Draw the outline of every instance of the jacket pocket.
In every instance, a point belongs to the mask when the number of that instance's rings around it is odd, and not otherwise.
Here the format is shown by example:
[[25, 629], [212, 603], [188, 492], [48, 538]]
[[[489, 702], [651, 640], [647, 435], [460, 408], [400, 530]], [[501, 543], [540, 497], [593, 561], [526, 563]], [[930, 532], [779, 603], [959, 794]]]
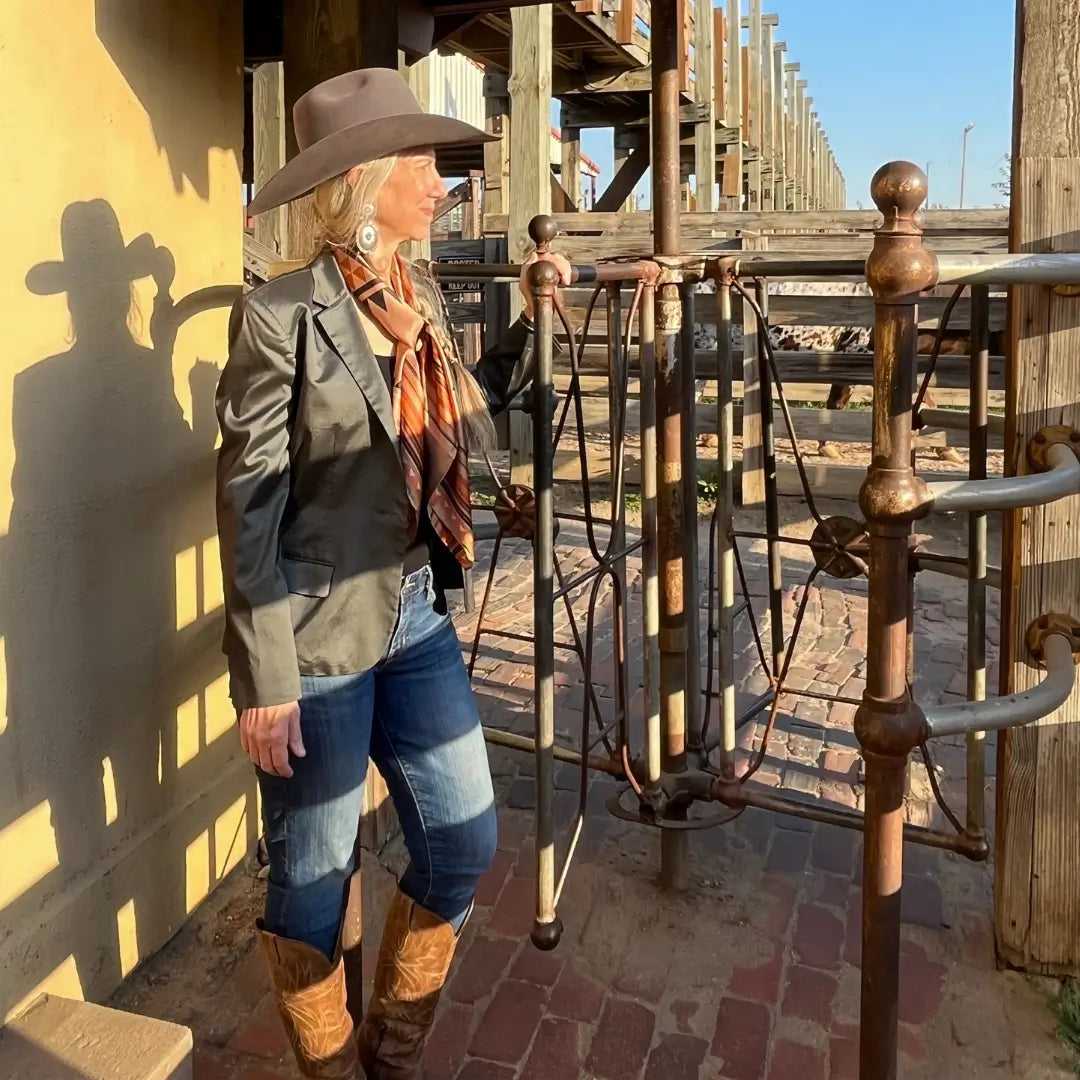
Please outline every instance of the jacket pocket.
[[279, 560], [289, 593], [316, 598], [324, 598], [329, 596], [334, 572], [334, 565], [323, 562], [284, 556]]

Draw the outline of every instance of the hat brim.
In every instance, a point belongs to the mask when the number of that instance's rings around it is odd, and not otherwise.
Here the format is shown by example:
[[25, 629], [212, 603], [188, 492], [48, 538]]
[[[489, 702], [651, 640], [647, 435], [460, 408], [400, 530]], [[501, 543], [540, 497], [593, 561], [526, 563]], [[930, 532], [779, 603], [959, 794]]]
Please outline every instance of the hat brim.
[[319, 184], [364, 163], [411, 149], [426, 147], [469, 146], [491, 141], [498, 138], [460, 120], [434, 114], [419, 113], [412, 115], [388, 117], [363, 122], [343, 129], [316, 142], [291, 159], [263, 185], [248, 207], [248, 214], [255, 216], [309, 194]]

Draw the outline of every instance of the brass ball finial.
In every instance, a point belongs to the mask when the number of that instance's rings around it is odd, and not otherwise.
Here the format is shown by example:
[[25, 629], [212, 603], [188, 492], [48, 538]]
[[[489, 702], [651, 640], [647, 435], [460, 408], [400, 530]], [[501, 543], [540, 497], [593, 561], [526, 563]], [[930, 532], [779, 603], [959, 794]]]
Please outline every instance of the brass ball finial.
[[547, 287], [553, 288], [559, 284], [559, 270], [549, 261], [539, 261], [532, 264], [529, 268], [528, 275], [530, 283], [534, 289], [541, 290]]
[[881, 166], [873, 176], [870, 189], [872, 199], [887, 221], [895, 219], [908, 219], [914, 216], [929, 192], [926, 174], [916, 164], [906, 161], [894, 161]]
[[539, 250], [546, 250], [548, 245], [554, 240], [558, 232], [557, 224], [554, 218], [549, 215], [540, 214], [531, 219], [528, 228], [530, 237]]

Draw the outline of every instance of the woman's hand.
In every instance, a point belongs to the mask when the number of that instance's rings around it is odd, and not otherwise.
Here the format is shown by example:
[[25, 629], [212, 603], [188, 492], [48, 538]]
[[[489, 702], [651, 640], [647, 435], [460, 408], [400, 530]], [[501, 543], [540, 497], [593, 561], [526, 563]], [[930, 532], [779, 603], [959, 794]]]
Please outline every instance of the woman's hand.
[[306, 756], [300, 729], [300, 710], [299, 701], [274, 706], [250, 708], [241, 711], [239, 724], [242, 747], [257, 766], [265, 773], [285, 778], [290, 778], [294, 774], [289, 761], [289, 752], [298, 757]]
[[553, 253], [540, 254], [534, 251], [526, 259], [522, 265], [519, 281], [519, 288], [524, 300], [524, 313], [531, 321], [534, 316], [534, 298], [528, 275], [529, 268], [535, 263], [541, 261], [550, 262], [558, 270], [561, 284], [565, 286], [571, 284], [571, 267], [569, 262], [564, 256]]

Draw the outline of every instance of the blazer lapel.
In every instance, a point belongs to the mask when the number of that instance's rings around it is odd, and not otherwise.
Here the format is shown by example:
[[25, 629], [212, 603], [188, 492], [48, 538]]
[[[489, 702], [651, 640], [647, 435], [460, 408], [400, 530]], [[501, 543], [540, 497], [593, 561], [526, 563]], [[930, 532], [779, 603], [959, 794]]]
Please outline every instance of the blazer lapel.
[[328, 253], [318, 257], [311, 266], [315, 284], [313, 296], [316, 305], [314, 317], [335, 352], [346, 366], [392, 441], [396, 444], [398, 440], [390, 391], [375, 359], [361, 321], [357, 305], [347, 290], [336, 260]]

